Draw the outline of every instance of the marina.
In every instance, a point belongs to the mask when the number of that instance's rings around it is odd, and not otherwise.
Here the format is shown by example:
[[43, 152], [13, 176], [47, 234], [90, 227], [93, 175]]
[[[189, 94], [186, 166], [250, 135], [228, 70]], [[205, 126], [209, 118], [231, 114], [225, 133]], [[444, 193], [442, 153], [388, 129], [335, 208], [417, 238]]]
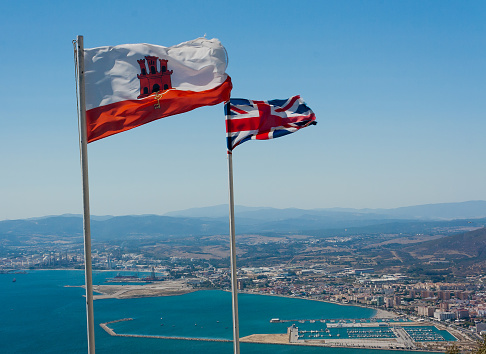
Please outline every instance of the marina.
[[455, 337], [445, 330], [440, 330], [433, 326], [424, 326], [423, 323], [418, 323], [404, 317], [398, 317], [396, 318], [371, 318], [349, 319], [299, 319], [289, 320], [274, 318], [269, 321], [272, 323], [292, 323], [292, 326], [298, 326], [298, 340], [333, 339], [361, 339], [365, 340], [376, 339], [399, 339], [401, 336], [408, 337], [410, 342], [456, 341]]
[[[375, 347], [377, 339], [383, 345], [410, 349], [416, 347], [417, 343], [424, 342], [439, 342], [456, 341], [456, 338], [446, 330], [440, 330], [434, 326], [424, 326], [423, 323], [418, 323], [402, 317], [403, 318], [378, 318], [344, 319], [294, 320], [292, 326], [288, 328], [290, 341], [296, 343], [302, 342], [311, 343], [315, 342], [354, 345], [358, 344], [366, 346], [372, 342]], [[272, 319], [272, 323], [276, 323], [276, 319]], [[289, 333], [296, 332], [293, 336]], [[289, 321], [279, 321], [280, 322], [291, 322]]]
[[455, 340], [455, 338], [450, 338], [453, 336], [449, 332], [445, 331], [440, 331], [435, 327], [429, 327], [421, 326], [419, 327], [404, 327], [404, 329], [410, 336], [414, 341], [418, 342], [441, 341], [448, 341]]

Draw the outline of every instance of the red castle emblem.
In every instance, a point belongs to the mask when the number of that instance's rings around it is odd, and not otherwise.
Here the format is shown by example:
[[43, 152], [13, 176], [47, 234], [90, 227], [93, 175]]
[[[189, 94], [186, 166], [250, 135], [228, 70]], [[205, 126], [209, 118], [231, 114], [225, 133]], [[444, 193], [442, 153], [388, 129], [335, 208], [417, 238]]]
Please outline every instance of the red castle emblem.
[[[145, 56], [145, 59], [137, 60], [140, 66], [141, 74], [136, 75], [140, 81], [140, 95], [136, 98], [143, 98], [155, 93], [164, 91], [172, 88], [171, 83], [171, 75], [173, 70], [167, 71], [167, 64], [168, 60], [159, 58], [155, 56]], [[157, 68], [157, 61], [159, 61], [159, 71]], [[147, 70], [146, 62], [147, 62], [149, 70]]]

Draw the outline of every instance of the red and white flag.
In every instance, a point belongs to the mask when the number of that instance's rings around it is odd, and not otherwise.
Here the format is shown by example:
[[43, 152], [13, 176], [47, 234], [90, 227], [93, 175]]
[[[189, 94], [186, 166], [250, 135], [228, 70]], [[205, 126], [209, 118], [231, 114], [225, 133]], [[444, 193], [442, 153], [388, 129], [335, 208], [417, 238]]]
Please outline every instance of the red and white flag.
[[171, 47], [167, 47], [147, 44], [131, 44], [85, 49], [85, 61], [86, 113], [88, 142], [92, 142], [117, 133], [128, 130], [161, 118], [189, 111], [205, 105], [214, 105], [229, 100], [232, 86], [230, 77], [225, 73], [227, 62], [227, 52], [218, 39], [200, 38]]

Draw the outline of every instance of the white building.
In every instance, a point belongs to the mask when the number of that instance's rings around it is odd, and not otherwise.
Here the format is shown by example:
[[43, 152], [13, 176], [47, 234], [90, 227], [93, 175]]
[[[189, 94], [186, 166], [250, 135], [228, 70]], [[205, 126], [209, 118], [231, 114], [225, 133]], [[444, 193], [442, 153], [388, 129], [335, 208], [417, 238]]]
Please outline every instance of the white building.
[[437, 310], [434, 313], [434, 318], [438, 319], [440, 321], [444, 321], [448, 319], [456, 319], [456, 314], [452, 312], [449, 312]]

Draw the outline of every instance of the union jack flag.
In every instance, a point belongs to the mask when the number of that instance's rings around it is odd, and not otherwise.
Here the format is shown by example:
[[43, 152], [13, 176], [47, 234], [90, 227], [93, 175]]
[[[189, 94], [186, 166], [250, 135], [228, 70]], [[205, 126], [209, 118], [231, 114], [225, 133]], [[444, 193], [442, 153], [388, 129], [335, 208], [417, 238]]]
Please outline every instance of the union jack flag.
[[227, 147], [230, 152], [237, 146], [242, 143], [249, 140], [265, 140], [280, 137], [294, 132], [300, 129], [308, 126], [317, 124], [315, 115], [300, 96], [295, 96], [285, 100], [277, 100], [262, 101], [243, 99], [231, 99], [225, 105], [227, 141]]

